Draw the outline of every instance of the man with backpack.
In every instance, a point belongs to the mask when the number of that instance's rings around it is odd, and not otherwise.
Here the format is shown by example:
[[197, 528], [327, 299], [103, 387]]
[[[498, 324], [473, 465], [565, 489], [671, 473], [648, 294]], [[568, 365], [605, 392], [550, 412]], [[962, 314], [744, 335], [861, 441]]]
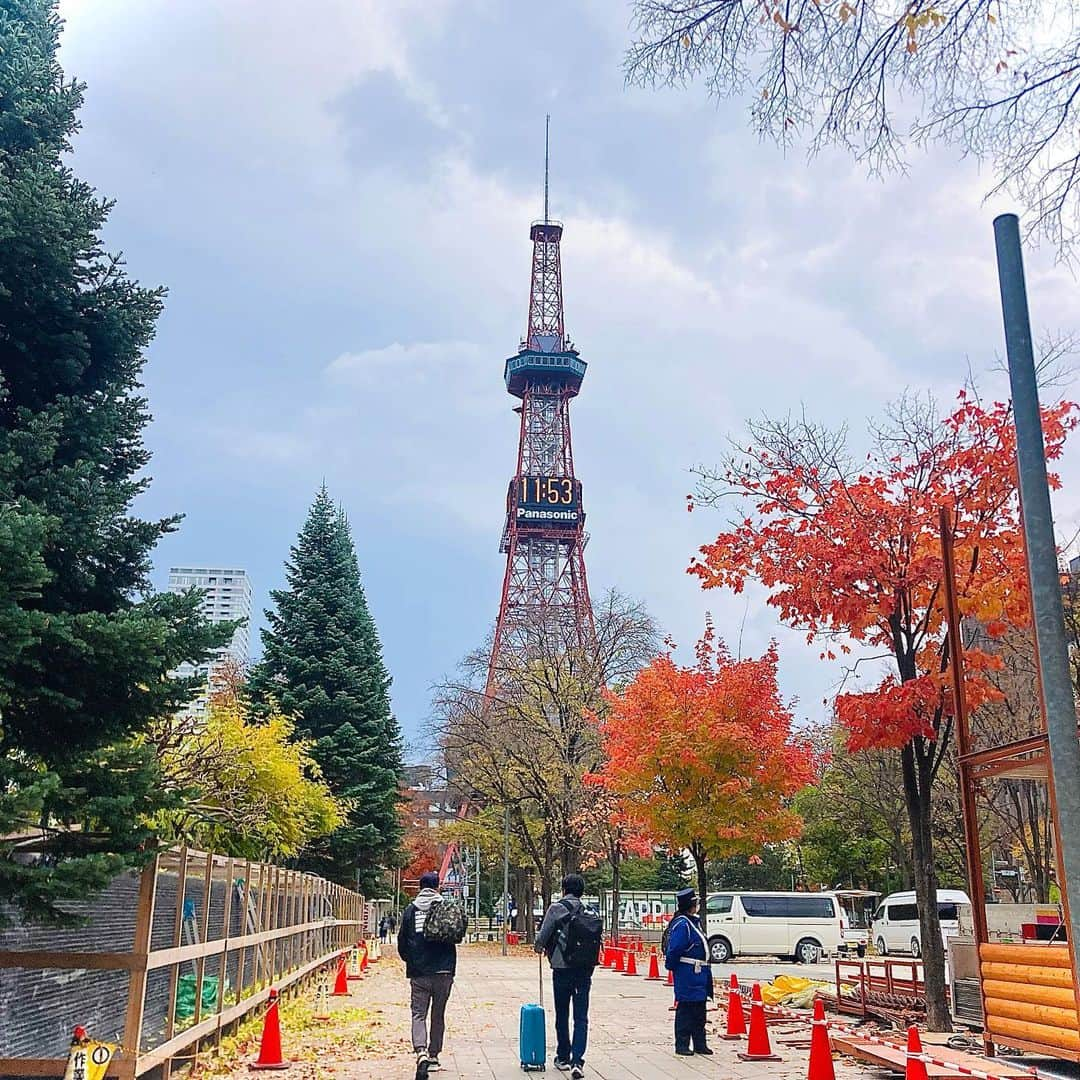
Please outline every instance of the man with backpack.
[[[417, 1059], [416, 1077], [420, 1079], [441, 1068], [439, 1057], [442, 1050], [445, 1030], [445, 1012], [456, 970], [456, 945], [464, 939], [467, 929], [467, 915], [459, 903], [444, 898], [439, 891], [439, 876], [432, 870], [420, 876], [420, 890], [414, 901], [408, 905], [402, 916], [397, 944], [399, 954], [406, 964], [406, 974], [411, 986], [412, 1040]], [[430, 1011], [430, 1035], [427, 1027]]]
[[[584, 1078], [584, 1058], [587, 1044], [589, 999], [593, 971], [598, 962], [602, 937], [602, 921], [596, 913], [584, 907], [581, 900], [586, 885], [580, 874], [568, 874], [562, 879], [563, 897], [549, 907], [536, 938], [535, 950], [547, 954], [552, 970], [555, 1023], [557, 1044], [554, 1065], [560, 1071], [570, 1071], [573, 1080]], [[571, 1037], [570, 1024], [571, 1004], [573, 1008], [573, 1032]]]

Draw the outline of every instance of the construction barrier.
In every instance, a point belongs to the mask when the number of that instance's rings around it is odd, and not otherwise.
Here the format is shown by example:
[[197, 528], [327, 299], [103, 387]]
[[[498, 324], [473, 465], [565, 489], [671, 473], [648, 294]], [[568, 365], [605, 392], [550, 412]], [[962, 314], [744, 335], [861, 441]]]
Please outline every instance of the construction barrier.
[[[156, 1069], [166, 1070], [175, 1057], [195, 1065], [234, 1024], [264, 1008], [272, 985], [280, 992], [301, 985], [338, 960], [362, 926], [364, 897], [313, 875], [264, 863], [181, 848], [155, 853], [142, 871], [120, 873], [98, 900], [87, 903], [85, 927], [50, 931], [50, 948], [23, 944], [18, 930], [0, 933], [0, 980], [18, 1000], [18, 1025], [6, 1025], [0, 1036], [0, 1076], [63, 1077], [73, 1065], [67, 1033], [78, 1023], [89, 1031], [106, 1031], [122, 1049], [115, 1051], [106, 1069], [116, 1080], [134, 1080]], [[48, 1011], [29, 1038], [25, 1019], [46, 1003]], [[86, 934], [99, 935], [107, 947], [96, 950], [87, 966]], [[96, 1045], [84, 1062], [89, 1070], [107, 1052]]]
[[[769, 1018], [787, 1020], [811, 1025], [811, 1070], [808, 1080], [832, 1080], [825, 1070], [832, 1067], [830, 1048], [828, 1065], [822, 1065], [821, 1034], [827, 1039], [830, 1031], [863, 1041], [896, 1050], [897, 1042], [825, 1019], [823, 1002], [816, 998], [812, 1012], [797, 1011], [777, 1005], [769, 1006]], [[755, 983], [750, 992], [751, 1006], [751, 1028], [753, 1028], [755, 1008], [759, 1010], [758, 1030], [749, 1035], [747, 1053], [737, 1055], [744, 1060], [782, 1060], [772, 1052], [767, 1029], [764, 1002], [761, 987]], [[1010, 1063], [1011, 1076], [1003, 1077], [998, 1073], [974, 1068], [957, 1061], [934, 1057], [922, 1050], [920, 1041], [918, 1051], [909, 1050], [924, 1064], [931, 1064], [979, 1080], [1015, 1080], [1015, 1071], [1020, 1070], [1035, 1078], [1042, 1076], [1037, 1069]], [[742, 1032], [732, 1033], [734, 1039], [741, 1039], [747, 1033], [742, 1005], [747, 989], [739, 986], [736, 974], [732, 972], [728, 1000], [728, 1025], [742, 1021]], [[631, 956], [629, 948], [613, 948], [608, 949], [612, 971], [625, 973], [624, 957]], [[1045, 985], [1055, 986], [1061, 977], [1043, 972], [1040, 976]], [[666, 987], [673, 988], [673, 972], [668, 969]], [[988, 968], [984, 963], [984, 974], [1000, 974], [1001, 969]], [[782, 975], [792, 983], [805, 981]], [[674, 1002], [668, 1011], [675, 1011]], [[818, 1047], [815, 1056], [815, 1039]], [[989, 963], [1001, 963], [995, 959]]]

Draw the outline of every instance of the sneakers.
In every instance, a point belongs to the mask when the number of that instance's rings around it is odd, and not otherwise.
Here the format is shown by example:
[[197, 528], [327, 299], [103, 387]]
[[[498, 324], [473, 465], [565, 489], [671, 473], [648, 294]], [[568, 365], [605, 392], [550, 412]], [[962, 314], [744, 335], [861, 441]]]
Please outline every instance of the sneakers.
[[437, 1056], [432, 1055], [428, 1059], [428, 1072], [434, 1072], [441, 1071], [442, 1067]]
[[431, 1062], [426, 1051], [416, 1051], [416, 1061], [415, 1080], [427, 1080]]
[[585, 1075], [583, 1064], [574, 1064], [571, 1069], [571, 1076], [572, 1080], [583, 1080]]
[[554, 1068], [561, 1072], [569, 1072], [572, 1066], [570, 1062], [561, 1060], [556, 1057], [553, 1061]]

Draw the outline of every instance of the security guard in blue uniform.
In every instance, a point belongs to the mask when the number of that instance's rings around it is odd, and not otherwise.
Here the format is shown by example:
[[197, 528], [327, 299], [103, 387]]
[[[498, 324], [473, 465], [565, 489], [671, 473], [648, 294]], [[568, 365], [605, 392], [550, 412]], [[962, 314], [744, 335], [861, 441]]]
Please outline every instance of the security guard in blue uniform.
[[677, 1005], [674, 1021], [675, 1051], [676, 1055], [713, 1054], [706, 1041], [706, 1002], [713, 997], [713, 981], [708, 959], [708, 943], [697, 916], [698, 900], [693, 889], [687, 888], [676, 893], [677, 913], [668, 928], [665, 962], [667, 969], [673, 972], [674, 990]]

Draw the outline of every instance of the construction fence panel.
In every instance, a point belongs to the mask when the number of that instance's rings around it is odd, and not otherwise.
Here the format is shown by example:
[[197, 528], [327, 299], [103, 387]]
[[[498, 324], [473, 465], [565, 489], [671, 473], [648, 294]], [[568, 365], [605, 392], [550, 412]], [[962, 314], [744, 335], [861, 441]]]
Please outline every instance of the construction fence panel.
[[180, 849], [160, 854], [145, 871], [120, 875], [96, 900], [69, 906], [82, 923], [71, 930], [13, 923], [0, 931], [0, 1076], [63, 1075], [72, 1029], [81, 1024], [92, 1036], [124, 1047], [110, 1075], [135, 1077], [159, 1066], [167, 1078], [174, 1058], [189, 1058], [196, 1046], [265, 1001], [272, 986], [285, 990], [322, 968], [363, 934], [364, 901], [361, 895], [312, 875], [268, 864]]

